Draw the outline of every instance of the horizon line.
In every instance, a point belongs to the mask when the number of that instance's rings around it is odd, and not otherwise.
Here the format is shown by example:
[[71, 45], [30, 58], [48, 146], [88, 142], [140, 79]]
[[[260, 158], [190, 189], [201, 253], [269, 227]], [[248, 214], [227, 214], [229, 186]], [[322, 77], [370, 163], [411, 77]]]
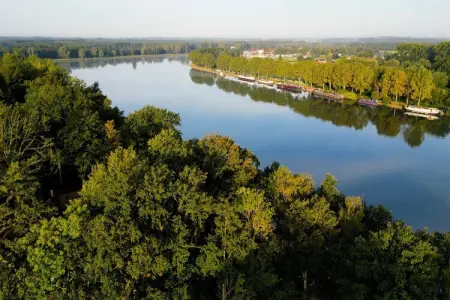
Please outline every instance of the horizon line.
[[365, 36], [338, 36], [334, 37], [330, 36], [304, 37], [289, 36], [279, 37], [259, 37], [241, 36], [243, 37], [235, 36], [219, 36], [215, 37], [207, 36], [187, 36], [183, 37], [177, 36], [75, 36], [43, 35], [0, 35], [0, 38], [44, 38], [67, 39], [170, 39], [175, 40], [179, 39], [183, 40], [196, 39], [205, 39], [212, 40], [217, 39], [240, 40], [281, 40], [285, 39], [298, 40], [325, 39], [380, 39], [385, 38], [396, 39], [440, 39], [445, 40], [450, 39], [450, 37], [438, 36], [407, 36], [395, 35]]

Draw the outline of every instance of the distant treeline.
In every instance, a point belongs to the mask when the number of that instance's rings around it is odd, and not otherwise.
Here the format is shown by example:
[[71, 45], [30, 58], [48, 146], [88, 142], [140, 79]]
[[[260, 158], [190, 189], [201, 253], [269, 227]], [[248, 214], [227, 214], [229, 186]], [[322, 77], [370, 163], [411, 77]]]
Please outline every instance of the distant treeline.
[[416, 44], [410, 43], [401, 44], [396, 47], [396, 52], [386, 58], [389, 60], [396, 60], [404, 67], [419, 65], [423, 66], [434, 71], [438, 71], [443, 72], [450, 76], [450, 42], [443, 42], [435, 45], [423, 44]]
[[[243, 57], [234, 57], [226, 53], [219, 53], [214, 49], [201, 49], [190, 52], [189, 59], [196, 65], [203, 67], [250, 75], [260, 78], [275, 78], [281, 80], [299, 81], [325, 89], [357, 92], [362, 95], [376, 99], [382, 99], [388, 102], [392, 100], [401, 100], [407, 103], [412, 100], [419, 104], [432, 105], [443, 107], [450, 106], [448, 83], [449, 72], [444, 65], [436, 62], [442, 60], [443, 55], [437, 56], [432, 68], [431, 61], [427, 66], [420, 56], [411, 57], [400, 51], [395, 55], [403, 62], [393, 59], [382, 61], [358, 58], [350, 59], [339, 59], [334, 62], [325, 63], [317, 62], [312, 60], [300, 61], [294, 63], [268, 58], [255, 58], [247, 59]], [[434, 47], [443, 47], [445, 42]], [[445, 56], [450, 58], [450, 53]], [[405, 60], [406, 56], [411, 60]], [[399, 48], [403, 50], [404, 45]]]
[[31, 44], [13, 48], [13, 51], [17, 51], [24, 56], [36, 55], [41, 58], [49, 58], [53, 59], [58, 58], [62, 58], [66, 59], [71, 58], [82, 58], [105, 57], [140, 55], [176, 54], [181, 53], [187, 53], [196, 48], [196, 45], [187, 43], [179, 44], [164, 44], [142, 43], [124, 43], [106, 44], [96, 43], [94, 44], [81, 44], [77, 45], [55, 44]]
[[[26, 57], [27, 56], [35, 55], [41, 58], [48, 58], [52, 59], [61, 58], [63, 59], [76, 58], [114, 57], [119, 56], [150, 55], [175, 54], [183, 54], [199, 48], [218, 48], [222, 46], [221, 44], [212, 42], [202, 42], [194, 43], [184, 42], [146, 41], [142, 42], [136, 41], [126, 42], [128, 41], [100, 40], [89, 40], [75, 41], [71, 40], [65, 41], [22, 41], [0, 41], [0, 56], [8, 52], [17, 52]], [[247, 47], [243, 44], [237, 44], [234, 48], [241, 52], [242, 47]]]
[[[375, 56], [382, 57], [387, 53], [391, 55], [401, 42], [409, 41], [411, 39], [367, 39], [353, 40], [333, 39], [320, 41], [290, 40], [260, 40], [256, 39], [244, 41], [234, 40], [208, 40], [190, 39], [178, 40], [161, 38], [157, 39], [133, 38], [119, 39], [97, 38], [88, 39], [82, 38], [71, 38], [13, 37], [0, 37], [0, 56], [6, 52], [19, 51], [24, 57], [31, 53], [43, 58], [79, 58], [80, 54], [85, 57], [106, 56], [104, 57], [150, 54], [186, 53], [194, 49], [207, 48], [220, 48], [246, 50], [251, 48], [264, 49], [275, 49], [275, 54], [291, 54], [310, 55], [317, 58], [323, 56], [330, 58], [337, 58], [339, 54], [346, 56], [355, 56], [371, 58]], [[437, 44], [440, 40], [423, 39], [425, 40], [411, 40], [411, 45], [421, 45], [413, 43], [427, 43], [426, 47]]]

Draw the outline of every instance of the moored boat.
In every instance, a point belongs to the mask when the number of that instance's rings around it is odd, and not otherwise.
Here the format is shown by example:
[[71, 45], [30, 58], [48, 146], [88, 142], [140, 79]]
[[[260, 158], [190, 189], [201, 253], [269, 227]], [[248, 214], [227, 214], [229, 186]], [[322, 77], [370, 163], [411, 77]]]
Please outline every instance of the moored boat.
[[418, 117], [427, 118], [429, 120], [436, 120], [440, 118], [435, 115], [432, 115], [422, 114], [410, 112], [405, 112], [405, 115]]
[[224, 76], [224, 78], [228, 80], [235, 81], [237, 80], [235, 77], [231, 76]]
[[275, 82], [271, 81], [258, 80], [258, 84], [259, 84], [272, 87], [274, 84], [274, 83]]
[[252, 83], [255, 83], [256, 80], [255, 77], [239, 76], [238, 75], [238, 80]]
[[418, 107], [409, 105], [410, 106], [405, 107], [406, 110], [410, 112], [415, 113], [429, 115], [438, 115], [442, 113], [439, 109], [433, 108]]
[[377, 102], [376, 100], [360, 99], [359, 98], [358, 103], [361, 104], [371, 106], [377, 106]]
[[294, 84], [279, 84], [281, 83], [277, 84], [277, 88], [281, 90], [285, 90], [287, 91], [301, 93], [302, 91], [302, 87]]
[[311, 93], [312, 94], [315, 90], [315, 88], [311, 87], [307, 87], [303, 89], [307, 91], [305, 92]]
[[322, 98], [326, 98], [334, 100], [344, 100], [344, 96], [345, 95], [339, 94], [335, 92], [330, 93], [319, 90], [315, 90], [313, 93], [313, 97], [314, 96]]

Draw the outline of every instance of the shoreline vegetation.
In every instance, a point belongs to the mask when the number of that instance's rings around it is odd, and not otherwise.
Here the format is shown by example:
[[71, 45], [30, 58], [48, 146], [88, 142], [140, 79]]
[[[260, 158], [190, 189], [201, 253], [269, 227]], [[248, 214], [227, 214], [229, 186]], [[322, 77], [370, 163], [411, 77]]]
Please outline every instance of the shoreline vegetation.
[[433, 71], [421, 65], [417, 65], [406, 67], [392, 65], [392, 61], [388, 61], [383, 65], [379, 65], [377, 61], [363, 58], [342, 58], [331, 61], [302, 60], [295, 62], [288, 62], [281, 59], [265, 58], [247, 58], [234, 55], [223, 49], [199, 49], [191, 52], [188, 57], [194, 65], [204, 68], [231, 72], [238, 75], [246, 75], [253, 76], [258, 79], [269, 79], [280, 82], [288, 82], [344, 94], [344, 97], [355, 101], [359, 98], [380, 100], [386, 105], [396, 108], [413, 104], [426, 107], [435, 107], [446, 110], [450, 104], [448, 87], [449, 83], [447, 74], [440, 71]]
[[228, 136], [208, 135], [200, 139], [182, 140], [180, 115], [164, 109], [146, 106], [126, 116], [102, 92], [98, 84], [88, 85], [48, 59], [8, 53], [0, 58], [0, 280], [0, 299], [220, 299], [224, 300], [241, 299], [284, 300], [293, 299], [391, 299], [444, 300], [450, 298], [450, 233], [415, 230], [398, 220], [384, 207], [367, 205], [362, 198], [344, 195], [337, 188], [337, 179], [328, 173], [319, 185], [306, 173], [295, 173], [275, 162], [263, 169], [259, 168], [259, 160], [250, 150], [240, 147]]
[[[223, 73], [223, 76], [228, 76], [236, 78], [240, 75], [237, 73], [226, 71], [219, 70], [203, 67], [198, 66], [192, 63], [191, 63], [189, 68], [199, 71], [211, 74], [218, 76], [222, 76], [221, 73]], [[401, 103], [397, 103], [393, 103], [386, 104], [384, 103], [377, 104], [380, 106], [385, 106], [394, 109], [403, 110], [403, 106]], [[286, 83], [299, 84], [299, 82], [297, 81], [287, 80], [282, 83]], [[346, 98], [346, 100], [353, 100], [349, 103], [350, 102], [345, 102], [343, 103], [350, 104], [354, 104], [356, 101], [356, 99], [350, 99]], [[267, 80], [271, 80], [275, 82], [279, 80], [276, 78], [269, 77], [265, 79]], [[310, 86], [305, 85], [302, 81], [300, 85], [305, 88], [307, 88]]]

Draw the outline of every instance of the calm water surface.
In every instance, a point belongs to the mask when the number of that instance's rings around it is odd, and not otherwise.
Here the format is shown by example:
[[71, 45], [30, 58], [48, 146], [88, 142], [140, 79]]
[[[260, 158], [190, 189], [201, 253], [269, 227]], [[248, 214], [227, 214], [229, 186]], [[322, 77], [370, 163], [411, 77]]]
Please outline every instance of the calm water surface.
[[333, 103], [317, 99], [294, 99], [290, 94], [280, 93], [214, 77], [210, 75], [190, 70], [187, 58], [149, 58], [60, 63], [74, 75], [90, 84], [98, 81], [103, 91], [126, 114], [148, 104], [169, 109], [181, 115], [184, 138], [201, 137], [210, 132], [230, 136], [239, 144], [252, 150], [259, 157], [262, 167], [276, 160], [297, 172], [311, 173], [319, 183], [328, 171], [338, 178], [340, 190], [349, 195], [361, 195], [369, 204], [382, 204], [391, 210], [394, 217], [402, 219], [415, 228], [427, 227], [431, 230], [450, 230], [450, 120], [444, 119], [433, 121], [404, 116], [401, 112], [382, 108], [373, 109], [359, 106]]

